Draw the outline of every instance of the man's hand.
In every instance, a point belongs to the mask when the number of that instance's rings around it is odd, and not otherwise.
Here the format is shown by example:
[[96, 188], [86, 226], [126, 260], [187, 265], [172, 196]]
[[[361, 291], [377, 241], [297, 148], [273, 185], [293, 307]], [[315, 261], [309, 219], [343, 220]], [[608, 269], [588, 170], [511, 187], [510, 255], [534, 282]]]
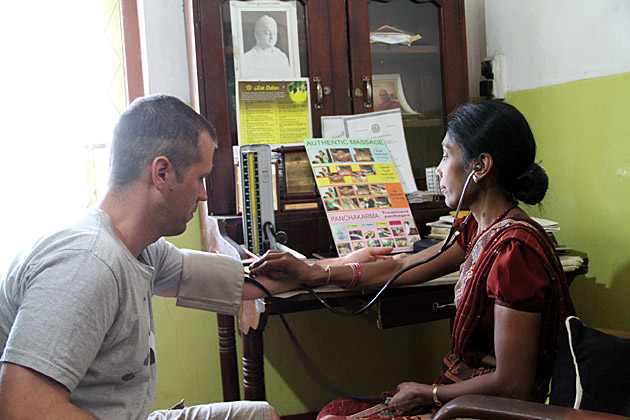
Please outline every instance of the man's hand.
[[95, 419], [69, 402], [70, 392], [64, 386], [50, 378], [35, 371], [12, 363], [1, 363], [0, 368], [0, 418], [16, 420], [36, 419], [57, 419], [80, 420]]

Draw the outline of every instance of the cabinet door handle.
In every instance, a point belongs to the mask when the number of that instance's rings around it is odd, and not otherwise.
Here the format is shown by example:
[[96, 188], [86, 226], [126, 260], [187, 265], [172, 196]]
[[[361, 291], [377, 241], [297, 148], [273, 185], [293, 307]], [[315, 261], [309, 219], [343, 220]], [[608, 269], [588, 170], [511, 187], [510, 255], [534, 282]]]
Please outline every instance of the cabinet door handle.
[[371, 78], [368, 76], [363, 76], [363, 81], [365, 82], [366, 88], [367, 98], [363, 105], [364, 105], [364, 108], [372, 108], [372, 87]]
[[316, 86], [317, 98], [316, 104], [315, 102], [314, 107], [316, 109], [322, 109], [323, 107], [323, 98], [324, 92], [321, 83], [321, 77], [319, 77], [316, 76], [312, 78]]
[[455, 303], [439, 304], [438, 302], [434, 302], [433, 301], [432, 306], [433, 311], [436, 311], [444, 309], [455, 309]]

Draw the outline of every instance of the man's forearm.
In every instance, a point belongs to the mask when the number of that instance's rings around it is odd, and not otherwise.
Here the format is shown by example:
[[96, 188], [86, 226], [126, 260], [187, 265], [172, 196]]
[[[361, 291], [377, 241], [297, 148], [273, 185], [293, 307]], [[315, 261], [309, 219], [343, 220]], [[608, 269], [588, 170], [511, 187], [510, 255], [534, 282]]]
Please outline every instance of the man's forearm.
[[[277, 294], [296, 289], [300, 287], [298, 284], [289, 283], [270, 279], [270, 278], [263, 276], [259, 276], [254, 279], [263, 286], [272, 294]], [[259, 298], [266, 297], [265, 292], [256, 285], [246, 281], [243, 287], [242, 300], [251, 300]]]

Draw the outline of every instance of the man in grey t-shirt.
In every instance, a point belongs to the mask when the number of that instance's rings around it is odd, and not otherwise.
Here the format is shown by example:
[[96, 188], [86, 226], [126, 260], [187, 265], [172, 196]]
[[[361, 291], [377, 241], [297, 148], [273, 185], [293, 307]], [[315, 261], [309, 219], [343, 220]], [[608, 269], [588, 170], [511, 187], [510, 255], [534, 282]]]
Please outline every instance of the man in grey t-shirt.
[[[162, 238], [183, 233], [199, 202], [207, 199], [204, 181], [211, 171], [216, 138], [213, 127], [201, 116], [175, 97], [160, 95], [137, 100], [121, 116], [115, 128], [111, 149], [109, 190], [97, 209], [75, 224], [42, 239], [14, 261], [0, 286], [0, 418], [40, 418], [44, 412], [48, 418], [73, 419], [147, 419], [152, 406], [155, 384], [154, 334], [151, 295], [178, 297], [178, 303], [226, 314], [237, 314], [241, 299], [259, 298], [262, 292], [244, 282], [242, 263], [226, 256], [177, 249]], [[278, 419], [276, 412], [264, 401], [213, 404], [151, 414], [151, 418], [213, 419], [217, 418]], [[272, 292], [288, 291], [293, 285], [261, 279]]]

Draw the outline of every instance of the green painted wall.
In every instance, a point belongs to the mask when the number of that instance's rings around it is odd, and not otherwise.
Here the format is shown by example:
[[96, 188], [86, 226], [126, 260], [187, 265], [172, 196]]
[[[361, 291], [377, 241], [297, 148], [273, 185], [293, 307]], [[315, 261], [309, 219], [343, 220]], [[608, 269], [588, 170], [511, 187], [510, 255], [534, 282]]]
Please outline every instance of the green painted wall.
[[[630, 330], [630, 224], [626, 214], [630, 208], [630, 73], [508, 94], [507, 101], [520, 108], [530, 122], [539, 146], [538, 158], [547, 170], [551, 181], [551, 188], [542, 208], [529, 208], [531, 214], [559, 221], [563, 230], [557, 235], [560, 242], [588, 254], [590, 270], [588, 275], [576, 279], [570, 289], [579, 314], [589, 325]], [[428, 380], [437, 374], [441, 358], [448, 348], [449, 324], [444, 321], [383, 331], [378, 330], [369, 315], [351, 319], [340, 318], [321, 310], [287, 316], [288, 322], [314, 362], [339, 387], [349, 392], [368, 394], [394, 388], [399, 382], [409, 380]], [[173, 299], [154, 298], [157, 340], [158, 380], [155, 408], [165, 408], [185, 397], [188, 405], [222, 400], [216, 320], [211, 313], [175, 307]], [[269, 321], [265, 334], [265, 362], [267, 400], [284, 415], [318, 410], [334, 397], [311, 379], [297, 356], [278, 318], [274, 316]], [[185, 234], [172, 240], [177, 246], [199, 249], [199, 229], [196, 217]]]
[[[169, 408], [184, 398], [187, 405], [192, 405], [221, 400], [220, 373], [216, 317], [214, 313], [177, 307], [173, 298], [153, 297], [153, 305], [156, 334], [156, 356], [158, 371], [154, 409]], [[185, 233], [168, 239], [178, 247], [200, 250], [200, 231], [197, 213], [195, 219], [191, 220]]]
[[589, 275], [577, 279], [570, 288], [579, 317], [592, 326], [630, 330], [630, 222], [627, 215], [630, 210], [630, 72], [508, 94], [506, 101], [514, 105], [524, 113], [531, 126], [538, 144], [538, 158], [546, 169], [550, 179], [550, 189], [541, 209], [532, 208], [530, 213], [561, 222], [562, 231], [557, 234], [559, 242], [589, 255]]

